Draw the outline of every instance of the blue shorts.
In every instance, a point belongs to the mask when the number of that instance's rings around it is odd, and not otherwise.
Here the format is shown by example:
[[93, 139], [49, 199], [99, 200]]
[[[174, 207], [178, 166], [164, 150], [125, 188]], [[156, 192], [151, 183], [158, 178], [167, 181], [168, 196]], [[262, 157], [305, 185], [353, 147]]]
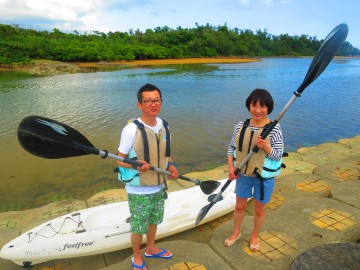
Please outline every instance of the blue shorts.
[[263, 181], [264, 189], [264, 198], [263, 200], [259, 199], [261, 198], [261, 193], [260, 182], [261, 182], [258, 178], [241, 175], [240, 177], [236, 179], [236, 187], [235, 191], [236, 195], [240, 198], [249, 198], [253, 197], [258, 201], [265, 204], [269, 202], [271, 200], [271, 196], [274, 189], [274, 185], [275, 181], [274, 178], [268, 179]]

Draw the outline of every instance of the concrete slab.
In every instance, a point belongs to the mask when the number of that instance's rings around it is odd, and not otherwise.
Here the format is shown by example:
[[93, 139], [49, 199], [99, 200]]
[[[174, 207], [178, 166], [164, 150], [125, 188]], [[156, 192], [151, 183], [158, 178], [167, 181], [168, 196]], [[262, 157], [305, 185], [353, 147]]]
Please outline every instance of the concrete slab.
[[[171, 241], [162, 243], [161, 247], [172, 251], [174, 255], [172, 259], [165, 260], [161, 259], [145, 258], [146, 267], [149, 269], [175, 269], [170, 267], [183, 262], [186, 262], [204, 267], [204, 269], [211, 270], [211, 269], [215, 270], [229, 270], [233, 269], [227, 262], [212, 249], [209, 245], [200, 243], [196, 243], [191, 241], [178, 240], [176, 241]], [[124, 261], [101, 269], [102, 270], [132, 270], [131, 263], [131, 256]], [[141, 251], [144, 253], [144, 250]]]
[[[291, 174], [282, 176], [276, 178], [275, 187], [272, 196], [271, 200], [266, 207], [268, 211], [275, 211], [278, 209], [288, 201], [292, 199], [300, 198], [313, 197], [322, 197], [326, 198], [330, 197], [330, 193], [332, 184], [337, 182], [326, 180], [322, 176], [311, 174], [300, 173], [296, 174]], [[254, 202], [252, 199], [248, 204], [246, 212], [254, 216]]]
[[[293, 199], [289, 201], [278, 210], [269, 215], [265, 223], [259, 236], [260, 251], [254, 253], [249, 250], [249, 239], [253, 226], [253, 217], [248, 216], [244, 218], [244, 222], [241, 229], [243, 237], [233, 247], [227, 248], [223, 246], [224, 240], [231, 234], [233, 225], [232, 221], [227, 222], [215, 230], [214, 235], [210, 243], [211, 247], [218, 253], [236, 269], [289, 269], [292, 261], [301, 253], [312, 247], [317, 245], [339, 241], [346, 242], [356, 242], [359, 238], [359, 229], [360, 213], [359, 209], [350, 206], [328, 198], [322, 198], [315, 197], [311, 198], [303, 198]], [[315, 213], [323, 212], [328, 209], [329, 216], [325, 214], [318, 218], [332, 221], [331, 225], [320, 227], [315, 223], [318, 219], [314, 217]], [[350, 226], [337, 227], [343, 221]], [[336, 215], [337, 211], [347, 217]]]
[[113, 252], [103, 254], [106, 265], [107, 266], [115, 264], [123, 261], [133, 254], [132, 248], [128, 248], [128, 249], [121, 250]]
[[[268, 218], [264, 226], [264, 230], [276, 230], [280, 224], [286, 225], [281, 227], [281, 231], [293, 236], [299, 240], [299, 250], [302, 251], [315, 245], [323, 243], [329, 243], [335, 241], [343, 241], [356, 242], [359, 238], [359, 231], [360, 213], [359, 209], [329, 198], [324, 198], [315, 197], [311, 198], [299, 198], [288, 201], [284, 206], [274, 213], [268, 216]], [[350, 217], [354, 217], [356, 222], [353, 226], [349, 227], [345, 230], [341, 229], [332, 229], [329, 227], [320, 227], [313, 223], [314, 219], [314, 213], [323, 211], [327, 209], [332, 209], [346, 213]], [[338, 216], [330, 216], [331, 219], [336, 223]]]
[[4, 260], [0, 259], [0, 269], [3, 270], [17, 270], [22, 269], [22, 267], [13, 263], [12, 261]]
[[[359, 181], [348, 181], [339, 183], [333, 185], [331, 191], [331, 195], [332, 199], [342, 202], [360, 209], [360, 186]], [[359, 233], [359, 237], [360, 239], [360, 235]]]
[[356, 156], [350, 157], [346, 159], [335, 164], [319, 166], [315, 168], [314, 173], [323, 177], [334, 180], [338, 182], [351, 181], [358, 181], [360, 178], [360, 155]]
[[317, 165], [310, 163], [306, 161], [306, 155], [294, 152], [290, 152], [288, 157], [287, 157], [283, 159], [283, 163], [286, 165], [286, 169], [282, 169], [281, 175], [283, 176], [296, 173], [301, 173], [312, 174], [314, 169]]
[[333, 164], [352, 156], [360, 155], [360, 151], [355, 149], [351, 149], [351, 147], [347, 145], [343, 144], [335, 143], [325, 143], [313, 147], [301, 148], [297, 150], [297, 152], [306, 155], [305, 160], [310, 163], [312, 163], [316, 165]]
[[324, 177], [318, 175], [312, 174], [290, 174], [292, 175], [281, 176], [276, 179], [275, 186], [274, 194], [281, 194], [285, 197], [289, 199], [293, 199], [303, 197], [329, 197], [332, 184], [335, 183], [328, 180]]
[[[279, 249], [275, 249], [265, 242], [267, 240], [271, 242], [270, 238], [274, 239], [273, 235], [279, 235], [281, 231], [279, 228], [277, 231], [267, 231], [265, 228], [261, 235], [265, 240], [264, 242], [259, 238], [260, 248], [260, 252], [251, 252], [249, 248], [249, 238], [252, 230], [253, 222], [253, 217], [248, 216], [244, 218], [242, 229], [242, 238], [231, 247], [224, 247], [224, 241], [232, 232], [233, 223], [231, 221], [222, 225], [216, 230], [212, 239], [210, 245], [215, 251], [223, 256], [225, 260], [229, 262], [234, 269], [268, 269], [287, 270], [292, 261], [297, 255], [298, 253], [293, 239], [287, 243], [283, 242], [281, 249], [282, 253], [278, 252]], [[283, 238], [291, 239], [291, 236], [282, 233]]]
[[100, 269], [106, 266], [104, 258], [102, 254], [98, 254], [98, 255], [87, 256], [85, 259], [81, 257], [71, 259], [70, 262], [71, 265], [73, 269], [85, 269], [89, 270], [96, 269]]
[[355, 149], [360, 150], [360, 135], [358, 135], [352, 138], [348, 138], [340, 139], [339, 138], [338, 143], [349, 145], [352, 149]]

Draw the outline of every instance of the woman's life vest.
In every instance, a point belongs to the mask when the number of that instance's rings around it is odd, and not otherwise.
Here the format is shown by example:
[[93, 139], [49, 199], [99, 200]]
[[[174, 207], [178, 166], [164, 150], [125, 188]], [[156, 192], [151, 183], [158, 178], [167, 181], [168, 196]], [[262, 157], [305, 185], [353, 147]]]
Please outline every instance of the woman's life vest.
[[[168, 161], [168, 157], [170, 157], [170, 133], [168, 127], [168, 123], [163, 119], [163, 126], [157, 134], [137, 120], [132, 121], [137, 127], [135, 138], [135, 142], [133, 147], [128, 154], [128, 158], [134, 160], [143, 160], [155, 167], [166, 170]], [[128, 185], [137, 186], [156, 186], [165, 183], [166, 185], [166, 176], [155, 171], [150, 170], [143, 173], [134, 168], [124, 168], [119, 166], [118, 179]]]
[[[265, 179], [272, 178], [280, 174], [281, 170], [284, 166], [282, 163], [282, 157], [279, 161], [267, 158], [267, 154], [261, 148], [257, 153], [251, 156], [247, 163], [241, 169], [241, 173], [247, 176], [254, 177], [258, 177], [258, 175]], [[239, 167], [241, 162], [245, 159], [255, 145], [257, 139], [262, 133], [270, 125], [268, 124], [261, 128], [255, 131], [250, 128], [248, 128], [250, 124], [250, 119], [247, 119], [236, 135], [235, 140], [236, 148], [234, 152], [234, 166]], [[265, 139], [269, 145], [270, 144], [270, 140], [269, 136]]]
[[[267, 154], [260, 148], [259, 151], [251, 157], [245, 165], [240, 170], [241, 174], [252, 177], [257, 177], [261, 182], [261, 200], [263, 200], [263, 180], [265, 180], [273, 178], [281, 173], [281, 168], [285, 168], [285, 166], [282, 162], [282, 158], [278, 161], [267, 158]], [[237, 132], [235, 139], [236, 148], [234, 152], [234, 166], [239, 167], [241, 162], [243, 161], [253, 148], [256, 144], [258, 137], [265, 131], [269, 124], [255, 131], [250, 128], [248, 128], [250, 124], [250, 119], [247, 119], [243, 124], [242, 128]], [[269, 136], [265, 139], [269, 145], [270, 143]], [[282, 155], [287, 157], [287, 152]]]

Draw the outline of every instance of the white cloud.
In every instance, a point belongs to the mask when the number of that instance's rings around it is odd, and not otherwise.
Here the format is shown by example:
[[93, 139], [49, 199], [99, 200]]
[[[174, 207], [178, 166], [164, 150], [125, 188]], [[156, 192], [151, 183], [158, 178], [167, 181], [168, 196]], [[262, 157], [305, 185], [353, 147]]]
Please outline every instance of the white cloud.
[[239, 5], [244, 7], [248, 7], [252, 5], [251, 4], [260, 6], [264, 5], [266, 6], [270, 6], [276, 3], [277, 2], [281, 4], [288, 4], [294, 1], [294, 0], [258, 0], [235, 0], [235, 2]]
[[27, 19], [31, 18], [46, 19], [66, 21], [77, 21], [86, 13], [90, 13], [95, 12], [103, 6], [106, 6], [107, 0], [84, 0], [80, 1], [58, 0], [24, 0], [26, 1], [18, 0], [0, 0], [0, 18], [5, 19], [11, 19], [15, 18], [20, 19]]
[[236, 5], [241, 6], [239, 7], [244, 7], [248, 8], [254, 6], [271, 6], [274, 2], [274, 0], [235, 0]]
[[250, 2], [250, 0], [236, 0], [236, 3], [240, 5], [241, 6], [246, 6], [244, 7], [249, 6]]

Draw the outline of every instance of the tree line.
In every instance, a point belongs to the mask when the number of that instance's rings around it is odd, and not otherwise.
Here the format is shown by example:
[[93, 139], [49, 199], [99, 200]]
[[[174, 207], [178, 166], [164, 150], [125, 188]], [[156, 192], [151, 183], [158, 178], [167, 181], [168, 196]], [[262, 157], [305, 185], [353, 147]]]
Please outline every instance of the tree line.
[[[273, 35], [266, 30], [258, 30], [254, 32], [248, 29], [244, 30], [236, 28], [231, 29], [225, 24], [221, 26], [201, 25], [195, 24], [195, 28], [185, 28], [179, 27], [172, 29], [166, 26], [148, 29], [144, 32], [131, 29], [127, 32], [105, 32], [93, 31], [89, 33], [80, 33], [76, 30], [70, 33], [65, 33], [55, 28], [51, 31], [36, 31], [32, 29], [25, 29], [15, 25], [0, 24], [0, 65], [6, 65], [16, 63], [26, 63], [34, 59], [41, 59], [71, 62], [86, 62], [101, 61], [157, 59], [197, 57], [240, 56], [256, 57], [279, 56], [313, 56], [320, 46], [322, 40], [307, 35], [291, 36], [289, 34]], [[351, 56], [360, 55], [360, 50], [346, 41], [337, 55], [342, 56]]]

